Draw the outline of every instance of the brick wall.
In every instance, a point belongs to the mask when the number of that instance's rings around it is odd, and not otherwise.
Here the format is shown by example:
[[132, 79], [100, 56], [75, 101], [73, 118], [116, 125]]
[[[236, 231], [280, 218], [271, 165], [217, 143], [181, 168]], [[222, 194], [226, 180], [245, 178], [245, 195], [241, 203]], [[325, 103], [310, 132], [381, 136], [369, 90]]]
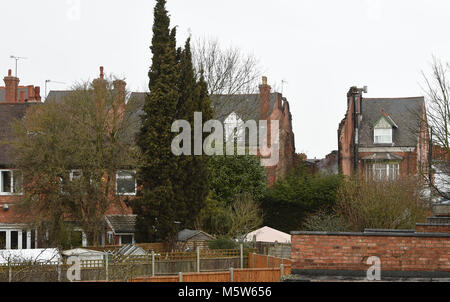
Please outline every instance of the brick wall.
[[292, 270], [325, 270], [348, 271], [366, 271], [371, 266], [366, 263], [368, 257], [375, 256], [381, 258], [381, 271], [403, 272], [407, 271], [414, 272], [445, 272], [450, 274], [450, 234], [420, 234], [416, 233], [392, 234], [380, 233], [376, 234], [356, 233], [332, 233], [292, 232]]
[[450, 224], [438, 224], [434, 225], [430, 224], [417, 224], [416, 227], [416, 232], [433, 233], [450, 233]]

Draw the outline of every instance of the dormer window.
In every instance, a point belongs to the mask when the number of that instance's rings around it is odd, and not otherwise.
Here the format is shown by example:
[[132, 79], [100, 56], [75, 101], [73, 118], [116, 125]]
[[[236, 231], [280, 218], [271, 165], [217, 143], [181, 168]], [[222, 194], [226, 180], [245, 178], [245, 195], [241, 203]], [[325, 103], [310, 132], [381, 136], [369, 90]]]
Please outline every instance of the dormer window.
[[377, 121], [374, 125], [374, 144], [392, 144], [393, 142], [393, 130], [394, 128], [398, 128], [396, 124], [390, 116], [383, 109], [382, 111], [382, 115]]
[[388, 129], [374, 129], [374, 143], [377, 144], [391, 144], [392, 142], [392, 128]]

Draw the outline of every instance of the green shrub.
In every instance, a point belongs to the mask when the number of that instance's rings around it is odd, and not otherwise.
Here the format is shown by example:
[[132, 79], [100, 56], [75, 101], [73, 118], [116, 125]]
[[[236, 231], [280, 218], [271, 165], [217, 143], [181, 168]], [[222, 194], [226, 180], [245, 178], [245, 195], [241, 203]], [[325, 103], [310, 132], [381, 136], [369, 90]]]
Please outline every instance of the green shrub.
[[208, 242], [208, 247], [213, 250], [222, 249], [235, 249], [239, 248], [239, 244], [235, 241], [229, 238], [223, 237], [219, 238], [218, 238], [215, 240]]

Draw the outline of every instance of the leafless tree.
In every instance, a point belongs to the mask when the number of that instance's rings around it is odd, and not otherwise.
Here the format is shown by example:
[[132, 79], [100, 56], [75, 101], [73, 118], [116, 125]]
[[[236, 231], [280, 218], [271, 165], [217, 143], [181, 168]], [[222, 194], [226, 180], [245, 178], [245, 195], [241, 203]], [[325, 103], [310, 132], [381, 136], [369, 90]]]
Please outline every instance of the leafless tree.
[[[221, 96], [227, 96], [227, 98], [221, 98], [220, 101], [212, 100], [216, 114], [223, 112], [222, 106], [228, 106], [227, 102], [234, 101], [232, 96], [239, 95], [253, 94], [257, 92], [258, 86], [258, 82], [261, 76], [261, 72], [258, 60], [251, 54], [244, 53], [241, 49], [231, 46], [227, 48], [223, 48], [217, 39], [209, 38], [198, 39], [194, 44], [193, 51], [193, 60], [194, 66], [199, 76], [202, 73], [208, 85], [210, 95]], [[220, 116], [215, 117], [220, 119]]]
[[441, 198], [450, 199], [450, 146], [449, 142], [450, 128], [450, 105], [449, 101], [450, 83], [448, 79], [450, 68], [449, 63], [445, 63], [434, 56], [431, 65], [431, 72], [428, 76], [425, 72], [422, 72], [425, 84], [423, 90], [424, 90], [427, 114], [426, 121], [429, 127], [430, 137], [430, 143], [429, 170], [424, 174], [431, 188], [432, 193]]

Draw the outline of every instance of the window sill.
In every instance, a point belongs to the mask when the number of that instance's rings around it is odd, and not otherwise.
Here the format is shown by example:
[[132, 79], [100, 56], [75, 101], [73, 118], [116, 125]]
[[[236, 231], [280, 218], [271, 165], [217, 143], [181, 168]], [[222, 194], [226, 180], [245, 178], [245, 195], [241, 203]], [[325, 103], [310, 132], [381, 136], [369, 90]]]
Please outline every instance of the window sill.
[[0, 196], [23, 196], [23, 193], [0, 193]]
[[117, 196], [135, 196], [138, 194], [134, 193], [116, 193]]

